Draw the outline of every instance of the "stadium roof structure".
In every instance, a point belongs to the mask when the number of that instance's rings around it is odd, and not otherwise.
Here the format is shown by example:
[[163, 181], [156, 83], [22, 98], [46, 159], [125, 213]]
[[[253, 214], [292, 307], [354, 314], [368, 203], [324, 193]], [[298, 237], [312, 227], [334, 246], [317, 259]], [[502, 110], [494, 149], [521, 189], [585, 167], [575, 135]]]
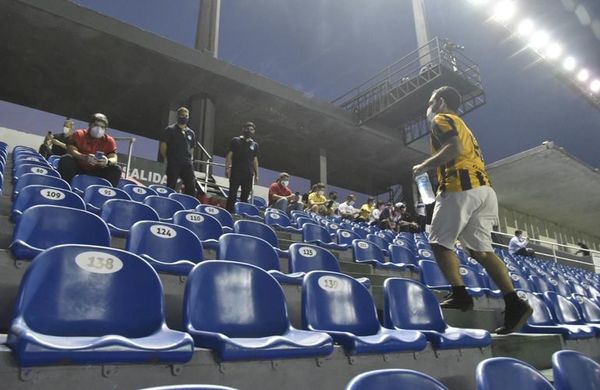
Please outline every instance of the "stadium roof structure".
[[596, 237], [600, 237], [600, 171], [584, 163], [550, 141], [546, 141], [541, 145], [498, 161], [488, 166], [490, 176], [500, 204], [511, 209], [569, 227]]
[[214, 154], [225, 155], [230, 138], [239, 134], [242, 123], [252, 119], [257, 125], [257, 139], [261, 145], [261, 167], [283, 170], [308, 178], [319, 178], [319, 148], [326, 149], [329, 183], [367, 193], [376, 193], [405, 180], [411, 180], [409, 169], [404, 169], [423, 159], [423, 153], [405, 146], [402, 133], [396, 129], [359, 124], [352, 114], [331, 103], [321, 101], [272, 80], [214, 58], [211, 54], [190, 48], [65, 0], [0, 0], [0, 57], [0, 99], [57, 114], [85, 120], [94, 112], [102, 112], [108, 115], [111, 127], [156, 140], [167, 123], [168, 111], [196, 96], [210, 96], [216, 106]]

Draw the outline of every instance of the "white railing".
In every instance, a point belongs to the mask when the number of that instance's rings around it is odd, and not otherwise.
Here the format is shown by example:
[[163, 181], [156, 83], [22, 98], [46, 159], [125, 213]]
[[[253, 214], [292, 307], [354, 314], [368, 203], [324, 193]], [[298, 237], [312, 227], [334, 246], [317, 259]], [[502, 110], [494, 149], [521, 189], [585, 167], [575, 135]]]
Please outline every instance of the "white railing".
[[127, 141], [128, 143], [128, 147], [126, 169], [125, 177], [127, 178], [129, 175], [131, 163], [133, 146], [136, 140], [136, 138], [132, 137], [112, 137], [117, 141]]

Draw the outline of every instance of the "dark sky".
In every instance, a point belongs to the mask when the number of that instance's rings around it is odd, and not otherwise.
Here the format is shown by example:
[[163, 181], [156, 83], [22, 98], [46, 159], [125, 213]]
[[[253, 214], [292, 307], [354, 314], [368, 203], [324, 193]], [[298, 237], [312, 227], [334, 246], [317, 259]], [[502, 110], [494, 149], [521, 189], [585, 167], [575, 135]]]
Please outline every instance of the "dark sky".
[[[284, 0], [222, 0], [219, 58], [269, 77], [320, 99], [329, 101], [364, 81], [378, 71], [416, 48], [410, 0]], [[489, 163], [540, 144], [546, 140], [552, 140], [592, 166], [600, 167], [600, 112], [555, 77], [547, 64], [535, 64], [537, 57], [528, 49], [518, 53], [524, 44], [517, 39], [508, 39], [508, 33], [495, 23], [487, 21], [484, 13], [463, 0], [427, 0], [432, 34], [448, 38], [466, 47], [465, 54], [480, 65], [487, 101], [486, 105], [467, 115], [465, 119], [477, 136]], [[179, 0], [175, 2], [160, 0], [77, 0], [77, 3], [189, 46], [193, 45], [198, 9], [198, 0]], [[572, 42], [573, 55], [578, 57], [577, 51], [595, 52], [596, 56], [588, 56], [589, 68], [600, 70], [600, 64], [596, 62], [599, 42], [594, 40], [591, 31], [580, 27], [574, 15], [564, 10], [558, 0], [544, 0], [544, 12], [531, 8], [540, 24], [555, 28], [554, 35], [567, 34]], [[0, 104], [0, 125], [8, 126], [7, 120], [23, 110], [9, 104]], [[29, 121], [43, 121], [44, 116], [38, 113], [29, 117]], [[55, 117], [48, 116], [48, 122], [57, 121]]]

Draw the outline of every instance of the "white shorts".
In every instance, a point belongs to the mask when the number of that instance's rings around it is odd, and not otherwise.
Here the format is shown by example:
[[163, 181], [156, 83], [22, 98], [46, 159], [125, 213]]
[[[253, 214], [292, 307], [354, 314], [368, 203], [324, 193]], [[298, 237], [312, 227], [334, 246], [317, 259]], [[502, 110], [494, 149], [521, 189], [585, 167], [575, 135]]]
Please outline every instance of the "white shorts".
[[465, 248], [477, 251], [489, 252], [493, 251], [491, 234], [493, 226], [498, 223], [498, 204], [495, 191], [490, 186], [481, 186], [470, 190], [459, 192], [443, 192], [436, 197], [436, 202], [432, 218], [431, 231], [429, 239], [430, 243], [435, 243], [449, 249], [453, 249], [458, 238]]

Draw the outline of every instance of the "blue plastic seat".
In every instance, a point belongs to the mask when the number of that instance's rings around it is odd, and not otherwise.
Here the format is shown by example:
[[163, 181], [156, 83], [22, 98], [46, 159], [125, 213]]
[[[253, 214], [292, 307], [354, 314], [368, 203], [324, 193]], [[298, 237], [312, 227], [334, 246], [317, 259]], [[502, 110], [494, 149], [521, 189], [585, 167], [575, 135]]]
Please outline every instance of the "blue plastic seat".
[[61, 156], [57, 155], [52, 155], [48, 157], [47, 160], [51, 167], [52, 167], [57, 170], [58, 168], [58, 164], [60, 160]]
[[188, 276], [184, 298], [184, 324], [187, 331], [194, 338], [195, 346], [212, 349], [221, 361], [277, 359], [328, 355], [333, 352], [332, 339], [325, 333], [297, 330], [291, 326], [287, 314], [285, 298], [281, 287], [271, 275], [262, 269], [253, 265], [227, 261], [206, 261], [197, 265]]
[[60, 174], [52, 168], [47, 166], [42, 166], [31, 164], [24, 164], [16, 168], [13, 174], [13, 184], [17, 183], [20, 177], [25, 174], [32, 173], [42, 175], [46, 175], [55, 177], [60, 178]]
[[169, 198], [177, 201], [183, 205], [185, 210], [194, 210], [201, 204], [199, 200], [196, 198], [192, 196], [186, 194], [178, 193], [174, 192], [174, 193], [168, 195]]
[[150, 221], [141, 221], [134, 224], [131, 229], [126, 245], [126, 249], [131, 252], [139, 255], [159, 272], [177, 275], [187, 275], [196, 264], [204, 260], [203, 255], [203, 247], [198, 237], [190, 230], [182, 226], [167, 223]]
[[267, 206], [267, 201], [263, 198], [258, 196], [254, 196], [252, 202], [252, 204], [260, 210], [264, 210]]
[[124, 191], [128, 193], [132, 200], [138, 202], [143, 203], [146, 197], [151, 196], [157, 196], [156, 191], [148, 187], [137, 185], [132, 184], [128, 184], [123, 187]]
[[409, 248], [405, 246], [398, 245], [396, 240], [396, 244], [392, 244], [388, 246], [388, 250], [390, 254], [390, 261], [393, 263], [398, 264], [418, 272], [420, 270], [417, 259], [413, 252]]
[[95, 214], [100, 215], [102, 207], [108, 200], [115, 199], [131, 200], [128, 194], [119, 188], [113, 188], [112, 186], [96, 185], [90, 185], [85, 190], [83, 197], [87, 210]]
[[433, 378], [427, 375], [417, 371], [405, 369], [383, 369], [363, 373], [353, 378], [350, 383], [346, 386], [345, 390], [385, 390], [402, 389], [435, 390], [448, 390], [448, 388]]
[[204, 249], [205, 248], [216, 250], [218, 249], [218, 241], [223, 232], [220, 222], [215, 218], [207, 214], [188, 210], [175, 212], [173, 219], [173, 223], [187, 228], [193, 232], [201, 241]]
[[387, 240], [380, 236], [375, 234], [368, 234], [366, 240], [378, 246], [381, 250], [384, 255], [384, 256], [389, 257], [390, 255], [388, 249], [387, 249], [390, 243]]
[[[302, 233], [303, 241], [309, 243], [313, 243], [328, 249], [339, 250], [345, 250], [350, 248], [350, 246], [345, 244], [338, 244], [333, 241], [331, 236], [327, 229], [317, 224], [311, 223], [304, 223], [302, 226]], [[303, 217], [300, 217], [299, 220]]]
[[162, 222], [173, 222], [173, 217], [175, 213], [179, 211], [184, 210], [184, 206], [176, 200], [156, 195], [157, 196], [152, 195], [145, 198], [143, 203], [153, 208], [157, 213], [159, 217]]
[[15, 225], [12, 242], [9, 247], [16, 258], [30, 260], [46, 249], [61, 244], [82, 244], [106, 246], [110, 246], [110, 234], [107, 226], [99, 217], [87, 211], [68, 207], [49, 205], [36, 205], [25, 210]]
[[207, 214], [217, 219], [221, 224], [224, 233], [229, 233], [233, 232], [233, 219], [231, 215], [227, 210], [217, 206], [208, 205], [204, 204], [200, 204], [200, 205], [196, 207], [196, 211]]
[[353, 240], [361, 238], [354, 232], [350, 230], [344, 229], [338, 229], [336, 233], [337, 242], [340, 244], [349, 245], [351, 245]]
[[348, 355], [368, 353], [382, 353], [406, 351], [420, 351], [426, 347], [427, 341], [424, 335], [420, 331], [387, 329], [382, 327], [377, 317], [374, 301], [369, 292], [360, 282], [344, 274], [321, 271], [311, 271], [304, 278], [302, 289], [302, 318], [303, 328], [316, 331], [324, 331], [331, 335], [335, 342], [342, 345]]
[[165, 323], [163, 307], [163, 293], [161, 283], [157, 275], [148, 264], [139, 257], [125, 251], [106, 247], [82, 245], [60, 245], [47, 250], [37, 256], [27, 271], [21, 283], [13, 320], [8, 335], [7, 343], [13, 351], [20, 366], [56, 365], [63, 364], [147, 363], [151, 362], [182, 363], [190, 360], [193, 352], [193, 341], [190, 336], [182, 332], [170, 330]]
[[444, 320], [441, 308], [434, 294], [424, 285], [414, 280], [398, 278], [387, 278], [384, 283], [384, 323], [387, 328], [412, 329], [423, 332], [434, 349], [482, 348], [491, 345], [491, 336], [486, 330], [457, 328], [449, 326]]
[[539, 390], [554, 390], [552, 384], [540, 373], [534, 368], [528, 364], [516, 359], [503, 357], [496, 357], [487, 359], [477, 365], [476, 378], [477, 390], [504, 390], [508, 389]]
[[45, 204], [50, 205], [54, 205], [74, 208], [82, 210], [86, 209], [83, 200], [77, 195], [71, 191], [40, 185], [31, 185], [24, 188], [20, 191], [19, 195], [13, 204], [10, 219], [16, 223], [24, 211], [33, 206]]
[[302, 216], [298, 216], [296, 217], [295, 218], [295, 222], [298, 227], [301, 228], [305, 225], [308, 224], [313, 224], [319, 226], [319, 223], [314, 219], [310, 217]]
[[[318, 246], [302, 243], [295, 243], [289, 246], [289, 267], [290, 273], [306, 273], [317, 270], [341, 273], [340, 264], [333, 254], [326, 249]], [[370, 288], [371, 284], [369, 279], [365, 277], [356, 279], [367, 288]]]
[[122, 178], [120, 178], [117, 185], [117, 188], [124, 189], [125, 186], [129, 184], [138, 185], [138, 184], [136, 181], [128, 179]]
[[72, 187], [74, 192], [83, 197], [85, 191], [89, 186], [94, 185], [99, 185], [107, 187], [112, 187], [111, 183], [107, 180], [103, 178], [98, 177], [84, 174], [79, 174], [74, 176], [71, 182]]
[[234, 208], [235, 206], [235, 213], [242, 216], [242, 217], [258, 221], [262, 221], [264, 219], [260, 215], [257, 207], [249, 203], [241, 202], [236, 202]]
[[571, 303], [573, 303], [577, 309], [582, 319], [585, 323], [592, 324], [600, 324], [600, 306], [590, 299], [584, 296], [578, 295], [573, 295], [570, 299]]
[[[29, 165], [41, 167], [50, 169], [51, 167], [50, 165], [43, 157], [39, 156], [27, 155], [23, 155], [13, 160], [13, 173], [17, 171], [21, 166], [25, 165]], [[36, 171], [31, 173], [37, 173]]]
[[287, 215], [278, 211], [273, 211], [277, 209], [267, 209], [264, 214], [265, 222], [268, 225], [277, 230], [280, 230], [292, 233], [301, 233], [303, 229], [292, 226], [290, 220]]
[[235, 233], [243, 234], [264, 239], [266, 241], [271, 245], [276, 252], [278, 256], [287, 258], [289, 253], [286, 251], [279, 248], [279, 244], [277, 236], [273, 229], [267, 225], [263, 223], [257, 221], [245, 220], [239, 220], [234, 223], [234, 229]]
[[127, 237], [132, 226], [139, 221], [159, 221], [159, 215], [150, 207], [141, 203], [136, 202], [129, 200], [114, 199], [106, 201], [102, 208], [100, 216], [107, 224], [112, 236], [119, 237]]
[[600, 390], [600, 364], [578, 352], [569, 350], [563, 350], [554, 353], [552, 357], [553, 373], [554, 384], [557, 390]]
[[435, 261], [425, 260], [419, 260], [419, 266], [421, 270], [421, 282], [429, 288], [436, 290], [448, 290], [451, 288], [450, 284], [444, 276]]
[[600, 334], [600, 324], [586, 324], [582, 319], [575, 305], [566, 298], [554, 292], [546, 292], [543, 295], [545, 301], [555, 322], [560, 325], [565, 326], [569, 326], [572, 332], [577, 332], [581, 334], [581, 338], [584, 338], [585, 336], [592, 337], [597, 334]]
[[417, 270], [415, 266], [410, 264], [398, 264], [385, 261], [384, 253], [379, 246], [366, 239], [359, 239], [352, 242], [353, 256], [355, 262], [360, 263], [370, 264], [377, 268], [395, 271], [401, 271], [407, 269]]
[[509, 276], [515, 289], [527, 291], [532, 291], [532, 289], [529, 283], [524, 277], [517, 273], [511, 272], [509, 272]]
[[529, 277], [528, 278], [533, 289], [533, 292], [543, 293], [547, 291], [554, 291], [554, 287], [553, 286], [550, 282], [545, 279], [535, 275], [529, 275]]
[[50, 187], [54, 187], [60, 189], [71, 191], [71, 186], [67, 182], [62, 179], [51, 176], [30, 173], [28, 174], [24, 174], [20, 179], [18, 183], [17, 182], [13, 188], [12, 198], [14, 202], [22, 188], [31, 185], [42, 185]]
[[147, 186], [150, 188], [156, 191], [156, 192], [159, 196], [168, 197], [170, 194], [175, 193], [175, 190], [171, 188], [164, 185], [154, 184]]
[[219, 246], [217, 252], [217, 258], [220, 259], [240, 262], [254, 265], [269, 272], [273, 276], [282, 283], [301, 285], [303, 274], [285, 274], [280, 271], [279, 257], [272, 245], [264, 239], [248, 235], [235, 233], [228, 233], [221, 236], [219, 240]]

